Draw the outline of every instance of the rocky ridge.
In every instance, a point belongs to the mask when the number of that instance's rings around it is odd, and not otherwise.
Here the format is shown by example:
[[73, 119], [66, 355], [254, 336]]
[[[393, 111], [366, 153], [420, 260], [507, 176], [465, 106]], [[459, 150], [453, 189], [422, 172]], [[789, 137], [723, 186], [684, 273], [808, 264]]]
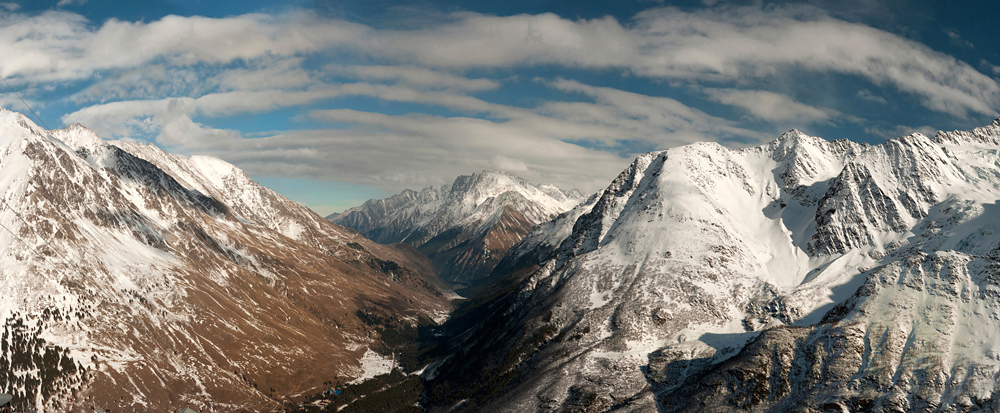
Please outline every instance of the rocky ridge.
[[[548, 224], [550, 238], [563, 239], [527, 273], [520, 272], [509, 289], [480, 306], [487, 322], [457, 334], [453, 357], [425, 373], [430, 404], [468, 409], [578, 410], [757, 411], [984, 411], [996, 409], [1000, 360], [998, 283], [1000, 234], [994, 209], [1000, 202], [1000, 120], [972, 131], [907, 136], [876, 145], [822, 140], [793, 130], [762, 146], [733, 151], [712, 143], [699, 143], [641, 156], [608, 187], [588, 211], [578, 214], [567, 236], [567, 223]], [[483, 377], [462, 385], [456, 377]]]

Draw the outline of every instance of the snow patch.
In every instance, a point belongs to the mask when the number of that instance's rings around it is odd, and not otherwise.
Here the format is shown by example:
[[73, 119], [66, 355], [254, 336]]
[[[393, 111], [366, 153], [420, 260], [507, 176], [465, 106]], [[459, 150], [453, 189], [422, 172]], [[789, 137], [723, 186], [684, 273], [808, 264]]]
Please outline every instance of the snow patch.
[[392, 358], [383, 356], [373, 351], [369, 347], [360, 360], [361, 366], [361, 372], [360, 376], [347, 384], [357, 384], [380, 375], [387, 374], [391, 372], [394, 366], [394, 361]]

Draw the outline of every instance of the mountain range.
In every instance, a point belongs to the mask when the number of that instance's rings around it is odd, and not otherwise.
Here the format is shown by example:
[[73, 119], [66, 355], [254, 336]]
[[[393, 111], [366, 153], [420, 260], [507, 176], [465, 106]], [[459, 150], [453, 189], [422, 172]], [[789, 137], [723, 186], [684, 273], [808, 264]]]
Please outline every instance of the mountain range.
[[251, 181], [241, 170], [214, 157], [176, 157], [152, 145], [103, 140], [82, 126], [72, 125], [62, 130], [45, 131], [19, 113], [0, 109], [0, 246], [0, 318], [4, 323], [0, 352], [0, 388], [13, 394], [20, 409], [111, 409], [115, 411], [174, 411], [188, 405], [200, 411], [279, 410], [289, 400], [327, 388], [333, 380], [344, 382], [373, 374], [369, 361], [382, 359], [401, 336], [444, 319], [452, 307], [434, 285], [442, 283], [425, 257], [411, 249], [376, 244]]
[[508, 274], [494, 289], [473, 301], [445, 324], [454, 340], [445, 344], [447, 357], [426, 369], [426, 407], [464, 411], [997, 411], [1000, 407], [1000, 140], [1000, 120], [971, 131], [940, 132], [931, 138], [918, 133], [874, 145], [812, 137], [794, 130], [764, 145], [734, 150], [712, 143], [699, 143], [642, 155], [595, 197], [536, 229], [510, 250], [496, 271]]
[[[426, 345], [405, 369], [421, 370], [421, 406], [433, 411], [1000, 411], [1000, 149], [1000, 119], [975, 130], [908, 135], [876, 145], [815, 137], [793, 130], [768, 143], [739, 150], [704, 142], [640, 155], [604, 189], [588, 197], [491, 171], [460, 177], [452, 184], [375, 200], [326, 219], [260, 185], [230, 163], [209, 156], [176, 156], [149, 144], [103, 140], [80, 124], [48, 132], [17, 113], [0, 109], [0, 319], [0, 384], [27, 408], [173, 411], [188, 405], [202, 411], [279, 410], [328, 387], [385, 372], [379, 365], [401, 347]], [[449, 300], [449, 283], [480, 286], [456, 311]]]

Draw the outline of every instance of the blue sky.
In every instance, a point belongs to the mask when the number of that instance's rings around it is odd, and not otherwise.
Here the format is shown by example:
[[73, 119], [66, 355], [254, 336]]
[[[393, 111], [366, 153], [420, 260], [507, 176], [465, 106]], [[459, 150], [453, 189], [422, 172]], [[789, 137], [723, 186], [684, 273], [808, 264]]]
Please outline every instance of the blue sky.
[[[874, 143], [915, 132], [974, 128], [992, 122], [1000, 108], [1000, 46], [994, 25], [1000, 15], [989, 3], [884, 0], [810, 1], [675, 1], [517, 0], [502, 2], [464, 0], [416, 1], [197, 1], [40, 0], [0, 3], [0, 72], [53, 129], [80, 122], [108, 138], [149, 141], [177, 154], [211, 154], [236, 164], [264, 184], [324, 215], [408, 188], [445, 184], [456, 176], [482, 170], [505, 170], [533, 181], [589, 192], [603, 187], [639, 153], [705, 140], [737, 148], [763, 143], [792, 128], [820, 137]], [[0, 105], [25, 112], [15, 96], [3, 90]]]

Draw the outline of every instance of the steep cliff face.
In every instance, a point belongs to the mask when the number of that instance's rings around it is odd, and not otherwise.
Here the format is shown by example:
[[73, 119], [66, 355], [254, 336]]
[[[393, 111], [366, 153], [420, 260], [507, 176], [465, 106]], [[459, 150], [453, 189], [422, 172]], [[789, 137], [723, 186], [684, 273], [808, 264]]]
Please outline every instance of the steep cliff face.
[[426, 188], [418, 192], [408, 190], [387, 199], [369, 200], [362, 206], [328, 217], [334, 222], [357, 230], [367, 237], [384, 244], [406, 243], [417, 248], [429, 257], [446, 280], [458, 283], [472, 283], [489, 275], [509, 249], [518, 242], [537, 224], [548, 221], [577, 204], [582, 196], [575, 192], [567, 194], [552, 186], [537, 186], [505, 173], [483, 172], [477, 174], [458, 177], [452, 185], [438, 188]]
[[[932, 138], [917, 134], [870, 146], [843, 141], [829, 142], [793, 131], [766, 145], [735, 151], [705, 142], [641, 156], [614, 181], [587, 212], [580, 213], [559, 247], [513, 288], [482, 305], [489, 327], [471, 327], [457, 337], [455, 356], [428, 372], [432, 402], [445, 407], [461, 399], [465, 408], [566, 409], [766, 410], [973, 409], [993, 406], [1000, 363], [995, 357], [1000, 345], [992, 331], [998, 331], [994, 256], [1000, 242], [994, 209], [1000, 199], [1000, 123], [968, 132], [942, 133]], [[567, 225], [556, 220], [531, 239], [562, 238]], [[485, 379], [463, 384], [455, 379], [477, 371]]]
[[202, 410], [266, 410], [278, 407], [285, 398], [319, 390], [330, 379], [348, 380], [364, 375], [363, 354], [386, 346], [383, 336], [446, 314], [449, 304], [422, 278], [431, 266], [414, 253], [377, 244], [331, 223], [250, 180], [238, 168], [213, 158], [180, 158], [150, 146], [105, 142], [78, 124], [59, 131], [44, 131], [19, 114], [0, 110], [0, 188], [4, 197], [0, 214], [0, 316], [5, 322], [0, 359], [0, 385], [26, 408], [88, 409], [95, 406], [128, 411], [173, 411], [187, 404]]

